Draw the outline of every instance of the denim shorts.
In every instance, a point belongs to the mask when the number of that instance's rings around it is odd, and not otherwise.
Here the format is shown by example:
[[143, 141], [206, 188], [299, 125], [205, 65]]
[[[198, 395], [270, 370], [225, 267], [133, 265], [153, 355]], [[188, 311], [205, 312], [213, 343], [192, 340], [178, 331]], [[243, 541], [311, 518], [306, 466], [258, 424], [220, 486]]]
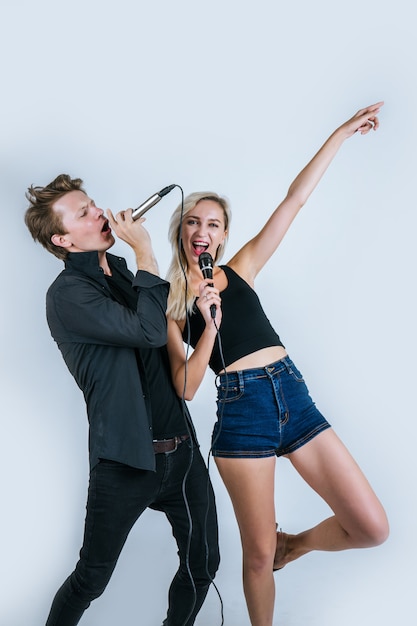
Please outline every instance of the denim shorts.
[[302, 375], [288, 356], [267, 366], [222, 374], [218, 376], [216, 382], [218, 394], [217, 401], [217, 421], [214, 427], [212, 441], [212, 454], [217, 457], [238, 458], [258, 458], [284, 455], [292, 452], [305, 444], [330, 425], [316, 407], [310, 396]]

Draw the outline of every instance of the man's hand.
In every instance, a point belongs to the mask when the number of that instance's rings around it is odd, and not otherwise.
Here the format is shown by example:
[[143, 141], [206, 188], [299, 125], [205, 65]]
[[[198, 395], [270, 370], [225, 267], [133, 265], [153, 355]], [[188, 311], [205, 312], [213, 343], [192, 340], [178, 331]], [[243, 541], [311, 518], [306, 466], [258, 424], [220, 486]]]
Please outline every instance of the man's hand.
[[117, 237], [125, 242], [132, 248], [135, 253], [138, 269], [144, 270], [159, 276], [159, 271], [157, 262], [153, 252], [151, 239], [149, 233], [143, 226], [146, 218], [141, 218], [137, 220], [132, 220], [132, 209], [118, 212], [115, 218], [110, 208], [106, 210], [111, 228], [116, 233]]

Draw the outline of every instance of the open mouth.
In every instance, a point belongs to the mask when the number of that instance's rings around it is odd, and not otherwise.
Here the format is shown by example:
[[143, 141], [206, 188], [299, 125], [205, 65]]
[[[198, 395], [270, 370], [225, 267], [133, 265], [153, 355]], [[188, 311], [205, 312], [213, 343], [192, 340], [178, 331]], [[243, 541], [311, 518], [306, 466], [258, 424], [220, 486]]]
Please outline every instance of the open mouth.
[[110, 232], [111, 232], [108, 219], [106, 219], [101, 230], [102, 233], [107, 234]]
[[198, 241], [194, 241], [196, 242], [192, 242], [192, 244], [195, 254], [199, 256], [202, 252], [205, 252], [208, 248], [208, 244], [204, 242]]

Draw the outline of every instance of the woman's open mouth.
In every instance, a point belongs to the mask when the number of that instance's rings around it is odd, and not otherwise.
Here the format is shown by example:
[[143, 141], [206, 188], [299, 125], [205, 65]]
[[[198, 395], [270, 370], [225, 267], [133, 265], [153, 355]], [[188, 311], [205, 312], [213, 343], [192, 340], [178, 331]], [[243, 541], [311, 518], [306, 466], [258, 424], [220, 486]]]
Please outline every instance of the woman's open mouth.
[[208, 248], [208, 244], [204, 242], [200, 241], [196, 241], [191, 243], [195, 252], [195, 254], [199, 256], [202, 252], [205, 252]]

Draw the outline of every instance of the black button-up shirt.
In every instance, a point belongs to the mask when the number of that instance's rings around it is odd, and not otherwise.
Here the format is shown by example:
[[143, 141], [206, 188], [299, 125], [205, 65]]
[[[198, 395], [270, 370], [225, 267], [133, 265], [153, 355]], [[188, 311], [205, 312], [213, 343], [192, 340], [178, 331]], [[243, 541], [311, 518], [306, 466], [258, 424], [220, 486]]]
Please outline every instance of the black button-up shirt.
[[[140, 469], [155, 470], [155, 460], [152, 442], [153, 438], [149, 399], [146, 398], [137, 363], [137, 348], [158, 348], [167, 342], [166, 308], [169, 283], [154, 275], [144, 271], [138, 271], [131, 284], [138, 293], [136, 312], [124, 306], [112, 296], [98, 261], [98, 252], [70, 253], [65, 263], [65, 268], [49, 288], [46, 299], [47, 319], [52, 336], [56, 342], [70, 371], [84, 395], [89, 422], [89, 451], [91, 468], [102, 458], [121, 462]], [[123, 258], [107, 254], [110, 267], [132, 279], [129, 271]]]

